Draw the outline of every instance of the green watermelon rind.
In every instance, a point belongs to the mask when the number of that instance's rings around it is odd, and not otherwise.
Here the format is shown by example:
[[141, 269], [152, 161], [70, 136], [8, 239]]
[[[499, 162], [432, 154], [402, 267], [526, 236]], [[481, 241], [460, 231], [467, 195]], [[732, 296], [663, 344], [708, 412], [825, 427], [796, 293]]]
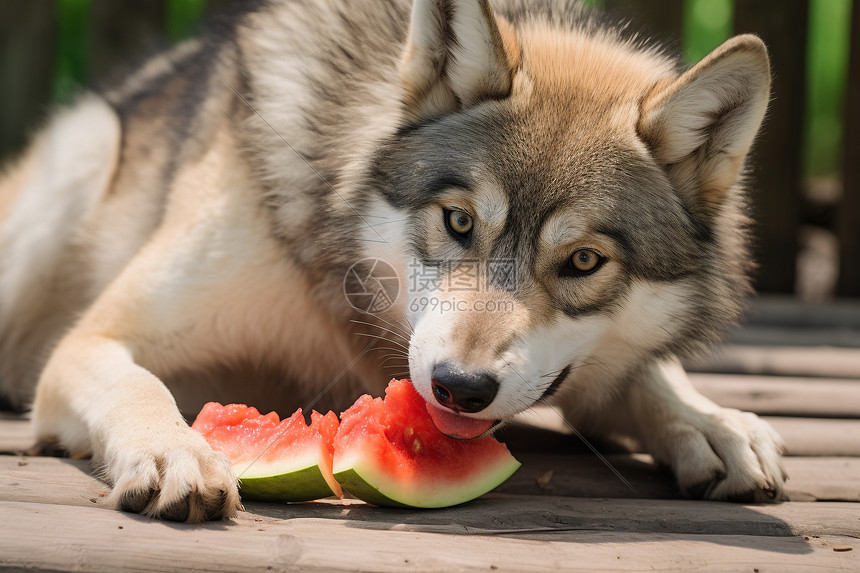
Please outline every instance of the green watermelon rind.
[[240, 477], [240, 494], [243, 499], [251, 500], [277, 502], [304, 502], [337, 495], [329, 485], [318, 464], [304, 468], [270, 476]]
[[493, 462], [493, 468], [482, 468], [479, 475], [472, 479], [449, 480], [435, 488], [420, 487], [411, 491], [390, 478], [386, 471], [377, 468], [370, 458], [359, 456], [350, 456], [355, 462], [335, 463], [334, 476], [344, 490], [365, 502], [380, 506], [408, 508], [442, 508], [463, 504], [489, 492], [503, 483], [515, 473], [521, 465], [508, 451]]
[[369, 483], [353, 468], [346, 470], [334, 474], [335, 479], [340, 483], [343, 489], [363, 501], [379, 506], [408, 508], [409, 507], [414, 507], [390, 498]]

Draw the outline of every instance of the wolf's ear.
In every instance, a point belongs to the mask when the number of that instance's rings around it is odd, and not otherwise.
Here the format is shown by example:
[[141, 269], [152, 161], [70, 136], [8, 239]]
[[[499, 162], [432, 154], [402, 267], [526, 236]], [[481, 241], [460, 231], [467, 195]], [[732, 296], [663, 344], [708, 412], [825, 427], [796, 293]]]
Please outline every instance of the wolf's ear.
[[442, 115], [487, 99], [502, 99], [509, 95], [512, 83], [513, 68], [519, 57], [519, 53], [514, 32], [509, 23], [495, 15], [487, 0], [414, 0], [408, 40], [399, 71], [404, 91], [404, 105], [408, 120], [417, 121]]
[[770, 69], [766, 46], [757, 36], [743, 35], [729, 39], [677, 80], [658, 84], [643, 101], [638, 126], [639, 134], [694, 211], [706, 216], [712, 213], [720, 206], [728, 188], [737, 180], [744, 161], [765, 114], [770, 92]]

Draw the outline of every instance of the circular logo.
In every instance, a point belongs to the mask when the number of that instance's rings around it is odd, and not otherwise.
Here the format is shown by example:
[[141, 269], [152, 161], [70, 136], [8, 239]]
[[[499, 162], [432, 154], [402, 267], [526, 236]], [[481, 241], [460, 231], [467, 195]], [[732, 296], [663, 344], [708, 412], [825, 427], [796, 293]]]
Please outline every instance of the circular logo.
[[393, 267], [382, 259], [368, 258], [353, 264], [348, 270], [344, 279], [344, 293], [347, 300], [353, 308], [367, 314], [377, 314], [390, 308], [397, 300], [400, 286], [399, 279]]

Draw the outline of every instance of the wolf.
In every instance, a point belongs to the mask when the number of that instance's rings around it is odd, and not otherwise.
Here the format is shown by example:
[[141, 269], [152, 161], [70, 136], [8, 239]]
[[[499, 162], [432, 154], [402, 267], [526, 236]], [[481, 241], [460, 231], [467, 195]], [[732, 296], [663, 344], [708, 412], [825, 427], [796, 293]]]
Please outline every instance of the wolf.
[[782, 498], [785, 478], [780, 437], [756, 415], [718, 406], [693, 389], [678, 359], [709, 346], [738, 318], [750, 283], [746, 159], [766, 111], [770, 87], [769, 60], [764, 42], [751, 34], [731, 38], [689, 70], [662, 49], [568, 0], [271, 0], [253, 3], [107, 87], [57, 111], [0, 180], [0, 386], [9, 406], [30, 409], [40, 442], [93, 458], [119, 509], [188, 522], [232, 517], [240, 507], [236, 474], [185, 421], [207, 401], [243, 402], [286, 412], [319, 404], [342, 409], [363, 391], [379, 394], [393, 372], [409, 376], [442, 433], [467, 440], [486, 434], [537, 404], [554, 403], [569, 425], [584, 434], [629, 436], [672, 470], [683, 494], [711, 500], [771, 501]]

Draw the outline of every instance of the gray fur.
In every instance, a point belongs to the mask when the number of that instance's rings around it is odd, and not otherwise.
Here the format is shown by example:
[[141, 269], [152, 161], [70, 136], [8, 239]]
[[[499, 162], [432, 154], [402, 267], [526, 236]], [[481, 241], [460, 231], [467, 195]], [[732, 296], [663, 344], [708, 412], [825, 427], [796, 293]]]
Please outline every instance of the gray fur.
[[[686, 326], [661, 352], [686, 352], [711, 341], [738, 316], [750, 267], [741, 189], [733, 188], [723, 215], [709, 222], [697, 221], [652, 158], [617, 141], [581, 139], [593, 109], [570, 115], [550, 133], [545, 132], [546, 118], [511, 114], [500, 101], [496, 114], [461, 112], [422, 124], [391, 123], [368, 158], [353, 158], [353, 137], [383, 109], [397, 104], [397, 68], [408, 21], [409, 1], [362, 0], [361, 6], [326, 0], [309, 5], [298, 2], [266, 2], [213, 23], [198, 42], [159, 57], [160, 73], [105, 89], [125, 129], [135, 132], [144, 124], [159, 138], [126, 137], [122, 156], [133, 159], [122, 164], [115, 178], [135, 177], [135, 169], [161, 175], [150, 189], [152, 210], [138, 218], [139, 245], [157, 227], [177, 165], [205, 152], [212, 114], [231, 114], [235, 131], [242, 135], [248, 159], [269, 192], [259, 199], [272, 209], [272, 234], [290, 246], [284, 250], [320, 282], [320, 300], [342, 315], [345, 310], [337, 293], [346, 269], [362, 256], [363, 247], [352, 240], [366, 224], [360, 214], [369, 198], [381, 191], [392, 205], [409, 214], [433, 202], [435, 193], [453, 182], [470, 187], [469, 172], [475, 164], [499, 175], [511, 204], [506, 230], [485, 256], [518, 260], [520, 280], [532, 286], [540, 282], [530, 267], [540, 223], [559, 208], [602, 212], [599, 230], [614, 238], [624, 256], [624, 271], [631, 277], [663, 282], [691, 276], [699, 286], [695, 309], [683, 318]], [[515, 23], [543, 19], [560, 28], [588, 34], [608, 31], [578, 1], [528, 2], [511, 0], [495, 3], [497, 11]], [[290, 94], [264, 93], [266, 79], [286, 71], [313, 96], [292, 113], [278, 114], [282, 106], [292, 106]], [[595, 304], [580, 306], [558, 298], [553, 303], [571, 316], [597, 312], [609, 313], [626, 292], [621, 281]], [[92, 271], [102, 280], [83, 289], [92, 294], [76, 304], [84, 306], [120, 268]], [[430, 262], [421, 233], [413, 234], [413, 252]], [[314, 214], [311, 218], [291, 216], [297, 203]], [[559, 114], [559, 107], [531, 111], [535, 116]], [[151, 146], [164, 146], [167, 152], [150, 159]], [[374, 95], [383, 88], [391, 99], [380, 101]], [[300, 122], [280, 121], [281, 116], [302, 118]], [[727, 220], [733, 222], [716, 230], [713, 225]]]
[[[18, 254], [0, 278], [45, 274], [44, 280], [0, 310], [0, 390], [20, 409], [28, 404], [39, 379], [34, 411], [41, 436], [98, 456], [119, 500], [132, 509], [168, 518], [196, 520], [235, 514], [239, 496], [227, 464], [181, 424], [178, 407], [191, 413], [206, 400], [245, 401], [287, 412], [301, 405], [346, 406], [362, 389], [379, 394], [388, 374], [410, 375], [418, 393], [434, 406], [431, 373], [438, 364], [499, 386], [485, 409], [467, 411], [477, 425], [509, 418], [552, 398], [572, 422], [594, 432], [632, 434], [675, 470], [682, 488], [720, 500], [750, 492], [777, 498], [782, 487], [778, 437], [759, 419], [719, 408], [694, 392], [673, 359], [711, 344], [739, 316], [750, 269], [742, 167], [766, 105], [769, 76], [766, 49], [749, 35], [730, 40], [690, 71], [679, 75], [679, 61], [571, 0], [416, 0], [354, 0], [262, 0], [211, 24], [202, 36], [155, 58], [69, 117], [100, 119], [103, 129], [87, 146], [114, 154], [88, 166], [92, 173], [110, 176], [103, 187], [82, 185], [81, 205], [68, 207], [68, 231], [40, 261]], [[514, 281], [485, 277], [484, 297], [507, 312], [459, 311], [443, 316], [413, 309], [417, 293], [405, 291], [392, 308], [371, 316], [349, 306], [344, 289], [358, 286], [348, 268], [364, 259], [386, 259], [403, 280], [409, 261], [444, 268], [449, 281], [458, 262], [515, 261]], [[3, 219], [34, 169], [38, 145], [0, 183], [0, 254], [15, 244], [22, 225]], [[208, 480], [200, 499], [227, 490], [223, 507], [205, 511], [178, 486], [158, 496], [171, 452], [187, 452], [181, 470]], [[143, 392], [158, 420], [180, 420], [156, 436], [130, 423], [134, 392]], [[597, 255], [602, 264], [585, 273], [571, 271], [572, 254], [583, 249]], [[474, 224], [466, 236], [446, 226], [447, 211], [464, 211]], [[72, 142], [57, 120], [43, 136]], [[58, 157], [72, 166], [83, 159], [67, 144]], [[52, 203], [49, 185], [35, 191], [43, 207]], [[116, 401], [91, 410], [83, 407], [106, 395]], [[721, 89], [739, 79], [753, 79], [748, 87]], [[366, 359], [367, 339], [383, 342]]]

